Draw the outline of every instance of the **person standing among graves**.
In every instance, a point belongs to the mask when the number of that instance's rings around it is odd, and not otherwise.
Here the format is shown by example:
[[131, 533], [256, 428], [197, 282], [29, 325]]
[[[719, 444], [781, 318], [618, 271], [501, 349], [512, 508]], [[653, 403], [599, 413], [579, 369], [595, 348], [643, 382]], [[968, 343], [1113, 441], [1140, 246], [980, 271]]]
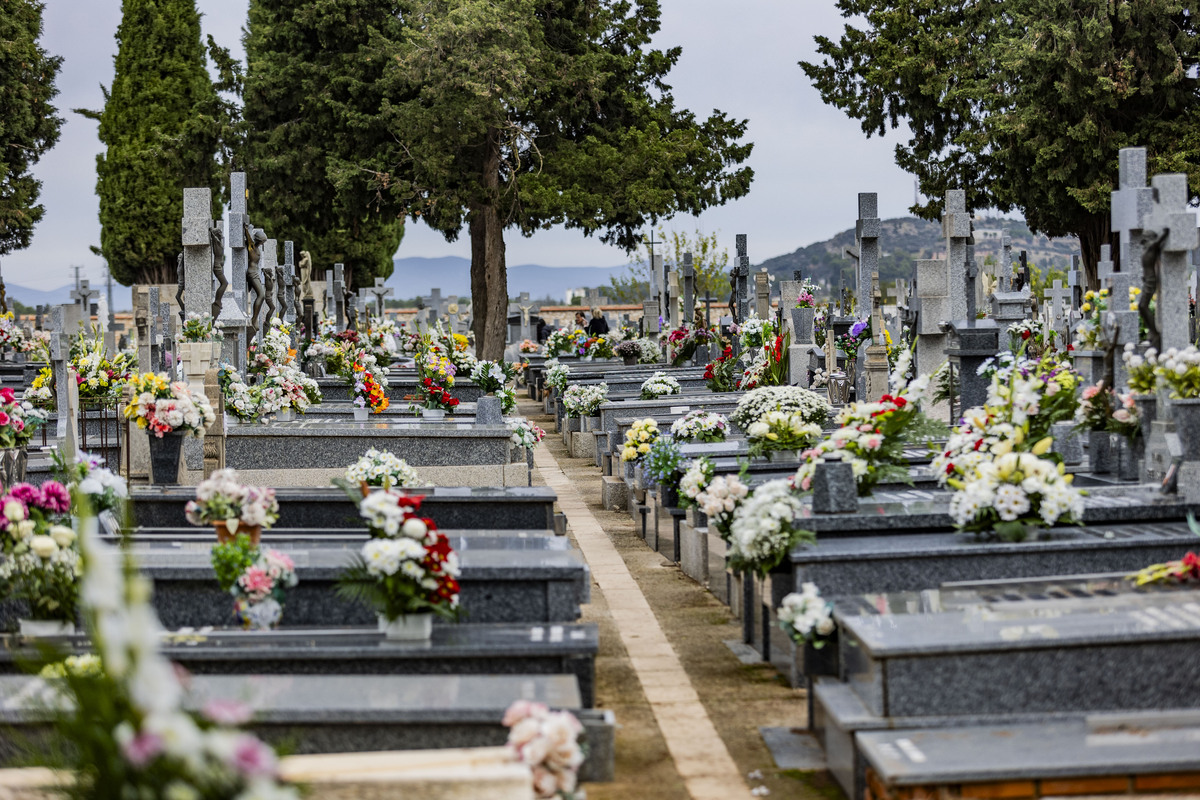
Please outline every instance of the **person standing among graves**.
[[575, 314], [575, 318], [574, 323], [576, 328], [583, 330], [587, 330], [587, 324], [585, 316], [582, 311], [577, 311]]
[[609, 333], [609, 325], [602, 315], [599, 308], [592, 309], [592, 318], [587, 327], [588, 335], [597, 337]]

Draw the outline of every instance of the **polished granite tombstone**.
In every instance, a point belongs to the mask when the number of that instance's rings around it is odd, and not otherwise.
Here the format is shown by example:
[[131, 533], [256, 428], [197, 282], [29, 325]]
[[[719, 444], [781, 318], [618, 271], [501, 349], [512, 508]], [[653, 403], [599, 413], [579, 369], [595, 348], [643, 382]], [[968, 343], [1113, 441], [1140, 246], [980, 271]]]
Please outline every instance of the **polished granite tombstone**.
[[[432, 519], [440, 528], [552, 530], [555, 493], [546, 487], [473, 488], [469, 487], [431, 487], [404, 490], [405, 494], [422, 496], [421, 514]], [[355, 505], [341, 490], [334, 487], [315, 488], [280, 488], [275, 492], [280, 505], [280, 517], [274, 529], [300, 532], [311, 529], [350, 529], [361, 532], [363, 526]], [[175, 528], [185, 524], [184, 505], [196, 495], [191, 487], [136, 487], [131, 490], [136, 528]]]
[[939, 590], [848, 596], [835, 601], [835, 617], [839, 623], [837, 676], [817, 679], [811, 695], [813, 727], [823, 743], [833, 775], [851, 797], [861, 797], [864, 785], [863, 732], [891, 729], [945, 729], [978, 726], [1042, 725], [1108, 712], [1138, 712], [1153, 716], [1164, 710], [1200, 709], [1200, 697], [1193, 691], [1200, 677], [1200, 594], [1185, 587], [1134, 587], [1124, 574], [948, 584]]
[[[390, 403], [402, 407], [413, 402], [419, 403], [417, 386], [419, 381], [411, 370], [407, 374], [399, 373], [393, 370], [388, 376], [387, 395]], [[348, 401], [352, 399], [352, 390], [350, 384], [339, 378], [330, 377], [316, 379], [324, 400], [335, 401]], [[451, 395], [464, 403], [477, 401], [484, 394], [483, 390], [468, 379], [456, 379], [453, 387], [449, 389]]]
[[[429, 642], [390, 642], [375, 628], [353, 627], [246, 631], [226, 629], [184, 629], [163, 635], [162, 654], [194, 674], [218, 675], [277, 674], [302, 675], [348, 674], [463, 675], [494, 674], [575, 675], [584, 707], [594, 706], [594, 662], [598, 647], [598, 632], [595, 623], [560, 625], [470, 624], [437, 625]], [[23, 659], [35, 659], [39, 654], [18, 636], [6, 636], [0, 652], [0, 673], [20, 673]], [[90, 652], [88, 637], [78, 635], [55, 640], [73, 653]]]
[[[579, 774], [584, 781], [612, 780], [614, 721], [611, 712], [583, 708], [575, 676], [565, 675], [260, 675], [235, 676], [199, 675], [191, 678], [187, 706], [198, 710], [209, 700], [233, 698], [249, 704], [255, 716], [247, 728], [274, 744], [286, 744], [295, 754], [433, 749], [503, 745], [508, 735], [500, 720], [510, 704], [519, 699], [541, 702], [553, 708], [571, 710], [584, 724], [584, 738], [589, 754]], [[44, 713], [31, 706], [31, 696], [39, 692], [34, 678], [0, 674], [0, 759], [10, 763], [43, 727]]]
[[462, 422], [384, 421], [348, 422], [343, 419], [323, 417], [311, 412], [295, 421], [260, 425], [229, 422], [225, 431], [225, 463], [229, 467], [241, 470], [318, 469], [341, 469], [370, 448], [386, 449], [415, 467], [449, 467], [475, 465], [506, 465], [510, 463], [511, 435], [506, 425], [485, 426]]

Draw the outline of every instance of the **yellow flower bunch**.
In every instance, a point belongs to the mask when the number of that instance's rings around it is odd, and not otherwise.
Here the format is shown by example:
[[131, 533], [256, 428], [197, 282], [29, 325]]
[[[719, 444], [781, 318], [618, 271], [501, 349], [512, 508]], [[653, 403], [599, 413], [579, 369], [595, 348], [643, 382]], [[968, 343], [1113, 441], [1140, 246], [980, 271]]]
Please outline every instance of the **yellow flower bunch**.
[[453, 338], [455, 350], [461, 352], [466, 350], [469, 344], [468, 338], [462, 334], [454, 333]]
[[626, 433], [621, 458], [623, 462], [637, 461], [650, 452], [653, 443], [658, 439], [660, 432], [656, 422], [649, 417], [635, 422]]
[[1140, 287], [1132, 286], [1129, 289], [1129, 308], [1132, 312], [1138, 310], [1138, 304], [1141, 292], [1142, 291]]

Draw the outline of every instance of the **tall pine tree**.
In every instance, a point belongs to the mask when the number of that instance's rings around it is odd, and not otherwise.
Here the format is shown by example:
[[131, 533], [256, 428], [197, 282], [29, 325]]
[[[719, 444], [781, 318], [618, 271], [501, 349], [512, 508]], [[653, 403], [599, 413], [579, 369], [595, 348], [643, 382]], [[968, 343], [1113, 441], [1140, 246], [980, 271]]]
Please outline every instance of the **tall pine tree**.
[[43, 3], [36, 0], [0, 0], [0, 146], [0, 255], [24, 248], [30, 244], [34, 227], [44, 214], [44, 208], [38, 202], [41, 184], [29, 171], [43, 153], [56, 143], [62, 122], [50, 100], [57, 94], [55, 83], [62, 59], [48, 55], [38, 42], [42, 29]]
[[336, 175], [348, 186], [361, 184], [365, 173], [401, 213], [420, 218], [452, 240], [466, 227], [472, 243], [471, 292], [477, 355], [497, 360], [504, 350], [508, 298], [504, 231], [513, 227], [525, 235], [560, 224], [633, 250], [639, 244], [641, 230], [653, 221], [680, 212], [693, 214], [747, 193], [753, 172], [741, 165], [749, 155], [752, 145], [738, 143], [747, 125], [717, 111], [702, 121], [676, 105], [665, 80], [681, 49], [651, 50], [650, 39], [660, 29], [658, 0], [395, 0], [396, 13], [372, 40], [367, 56], [386, 65], [380, 87], [387, 97], [379, 106], [346, 109], [347, 118], [382, 121], [389, 133], [371, 152], [335, 163]]
[[370, 27], [387, 24], [389, 3], [378, 0], [314, 0], [300, 5], [291, 0], [251, 0], [246, 40], [247, 66], [244, 95], [246, 128], [245, 164], [252, 193], [254, 218], [268, 230], [302, 243], [320, 270], [336, 262], [345, 263], [353, 284], [370, 286], [372, 278], [391, 276], [393, 259], [403, 234], [403, 217], [378, 211], [374, 193], [363, 182], [339, 192], [327, 175], [330, 155], [367, 146], [386, 135], [386, 130], [373, 119], [339, 112], [346, 108], [378, 109], [381, 99], [378, 83], [384, 64], [361, 52], [369, 40]]
[[101, 111], [77, 111], [99, 121], [99, 138], [107, 149], [97, 156], [97, 193], [100, 199], [101, 251], [114, 278], [122, 284], [171, 282], [175, 279], [176, 254], [180, 251], [183, 188], [212, 187], [215, 213], [219, 215], [224, 196], [223, 171], [216, 158], [227, 126], [226, 111], [207, 70], [199, 16], [193, 0], [123, 0], [113, 83], [104, 93], [106, 103]]

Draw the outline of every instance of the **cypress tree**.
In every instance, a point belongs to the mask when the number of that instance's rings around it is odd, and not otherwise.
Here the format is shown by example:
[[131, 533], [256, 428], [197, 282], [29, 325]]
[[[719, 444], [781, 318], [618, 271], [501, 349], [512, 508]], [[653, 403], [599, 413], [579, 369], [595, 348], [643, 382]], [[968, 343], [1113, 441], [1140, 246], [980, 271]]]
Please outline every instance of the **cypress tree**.
[[345, 263], [353, 285], [370, 285], [373, 277], [388, 277], [393, 270], [393, 257], [403, 235], [403, 218], [378, 212], [374, 193], [361, 184], [339, 191], [327, 176], [330, 157], [372, 144], [385, 134], [379, 122], [348, 112], [347, 108], [379, 109], [381, 96], [376, 84], [384, 68], [380, 60], [359, 53], [369, 41], [370, 27], [387, 24], [387, 4], [374, 0], [314, 0], [300, 5], [290, 0], [251, 0], [246, 39], [247, 68], [244, 93], [246, 132], [244, 157], [252, 198], [251, 215], [271, 234], [299, 241], [312, 254], [314, 266], [321, 270], [335, 262]]
[[100, 199], [101, 251], [114, 278], [122, 284], [171, 282], [175, 279], [176, 256], [180, 249], [183, 188], [210, 187], [214, 190], [214, 210], [219, 217], [224, 195], [222, 171], [216, 158], [224, 128], [224, 108], [207, 70], [205, 50], [201, 40], [200, 19], [193, 0], [123, 0], [121, 22], [116, 35], [119, 44], [112, 87], [104, 91], [105, 105], [101, 112], [78, 110], [99, 122], [99, 138], [107, 149], [97, 156], [97, 193]]
[[30, 174], [30, 169], [57, 140], [62, 121], [49, 101], [58, 93], [54, 83], [63, 59], [48, 55], [38, 42], [42, 31], [43, 3], [36, 0], [0, 0], [0, 149], [0, 255], [24, 248], [30, 244], [34, 227], [44, 214], [44, 208], [38, 202], [41, 183]]

